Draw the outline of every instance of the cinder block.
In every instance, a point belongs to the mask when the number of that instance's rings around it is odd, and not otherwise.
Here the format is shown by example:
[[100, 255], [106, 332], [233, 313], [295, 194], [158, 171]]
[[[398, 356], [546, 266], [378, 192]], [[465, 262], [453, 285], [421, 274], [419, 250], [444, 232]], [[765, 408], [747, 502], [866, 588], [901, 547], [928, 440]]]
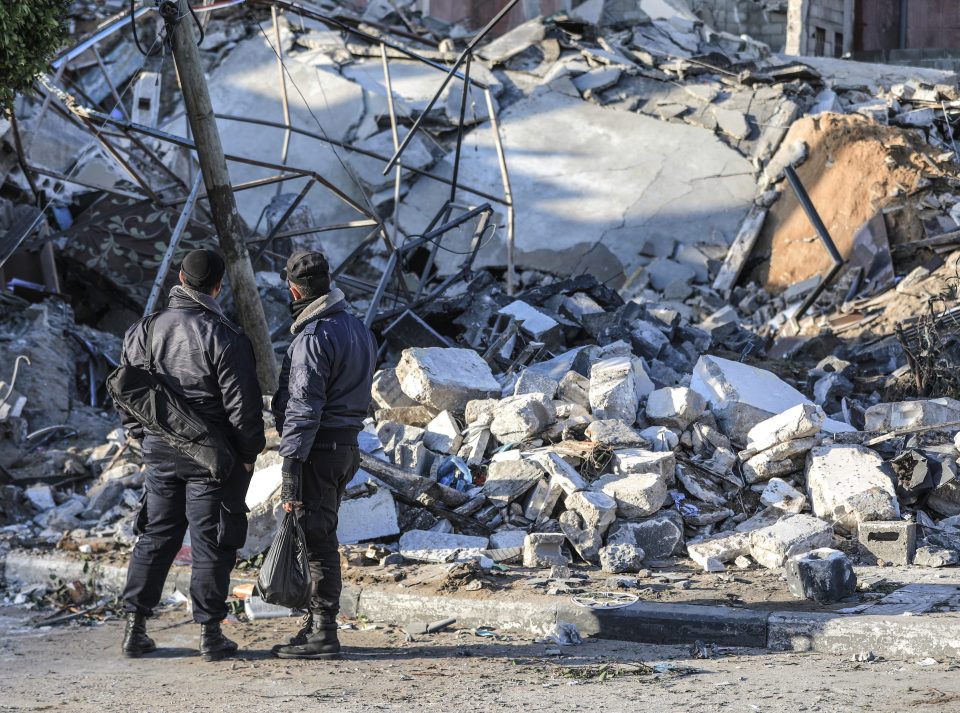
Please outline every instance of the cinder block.
[[916, 523], [901, 521], [871, 521], [859, 523], [857, 537], [861, 552], [888, 563], [905, 566], [911, 564], [916, 550]]

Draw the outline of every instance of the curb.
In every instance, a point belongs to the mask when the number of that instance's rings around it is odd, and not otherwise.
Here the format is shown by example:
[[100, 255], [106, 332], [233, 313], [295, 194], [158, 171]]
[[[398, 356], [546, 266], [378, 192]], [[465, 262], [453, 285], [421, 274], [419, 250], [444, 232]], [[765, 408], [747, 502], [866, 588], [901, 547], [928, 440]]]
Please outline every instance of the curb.
[[[582, 633], [599, 638], [651, 644], [690, 644], [699, 641], [730, 647], [768, 648], [777, 651], [811, 651], [841, 655], [871, 652], [887, 658], [960, 658], [960, 614], [937, 614], [914, 616], [878, 616], [801, 612], [773, 612], [716, 606], [647, 602], [641, 601], [620, 609], [589, 609], [561, 600], [523, 602], [498, 599], [468, 599], [344, 585], [340, 612], [349, 617], [400, 625], [456, 617], [458, 625], [465, 628], [488, 627], [542, 635], [558, 621], [572, 621]], [[46, 584], [53, 575], [62, 579], [91, 579], [103, 592], [120, 593], [126, 578], [126, 566], [86, 563], [61, 555], [32, 555], [13, 551], [0, 560], [0, 581], [27, 584]], [[164, 588], [164, 596], [176, 590], [189, 591], [189, 567], [172, 569]], [[231, 587], [253, 581], [248, 578], [232, 578]]]

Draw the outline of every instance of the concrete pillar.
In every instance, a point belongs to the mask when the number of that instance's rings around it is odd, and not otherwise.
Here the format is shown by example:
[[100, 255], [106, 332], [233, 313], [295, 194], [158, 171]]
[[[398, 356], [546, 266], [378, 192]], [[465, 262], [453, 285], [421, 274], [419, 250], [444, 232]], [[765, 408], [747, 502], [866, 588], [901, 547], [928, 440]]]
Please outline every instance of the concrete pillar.
[[844, 14], [843, 33], [844, 40], [842, 51], [844, 55], [853, 51], [854, 28], [855, 18], [855, 0], [844, 0], [843, 16]]
[[787, 32], [784, 52], [788, 55], [801, 56], [808, 54], [807, 21], [809, 6], [809, 0], [789, 0], [787, 16]]

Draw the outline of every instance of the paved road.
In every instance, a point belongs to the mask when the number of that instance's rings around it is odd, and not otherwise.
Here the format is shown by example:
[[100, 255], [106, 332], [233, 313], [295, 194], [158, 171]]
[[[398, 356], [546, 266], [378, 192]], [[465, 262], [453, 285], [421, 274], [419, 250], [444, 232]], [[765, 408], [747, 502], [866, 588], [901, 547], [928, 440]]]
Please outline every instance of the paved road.
[[123, 625], [115, 620], [94, 626], [63, 626], [41, 631], [24, 625], [32, 614], [17, 608], [0, 609], [0, 711], [67, 711], [71, 713], [269, 711], [407, 711], [428, 712], [537, 711], [586, 711], [663, 713], [750, 712], [852, 712], [960, 711], [960, 677], [949, 661], [920, 666], [916, 661], [855, 662], [835, 656], [784, 654], [739, 649], [708, 660], [694, 659], [686, 648], [587, 640], [580, 646], [563, 647], [561, 656], [549, 654], [552, 647], [521, 636], [498, 641], [464, 631], [425, 636], [409, 642], [402, 631], [391, 627], [341, 632], [348, 654], [339, 662], [280, 661], [268, 655], [269, 646], [296, 629], [294, 620], [228, 624], [227, 631], [245, 647], [238, 659], [215, 663], [203, 663], [195, 652], [197, 630], [184, 609], [166, 611], [151, 622], [151, 631], [163, 650], [148, 659], [125, 660], [117, 652]]

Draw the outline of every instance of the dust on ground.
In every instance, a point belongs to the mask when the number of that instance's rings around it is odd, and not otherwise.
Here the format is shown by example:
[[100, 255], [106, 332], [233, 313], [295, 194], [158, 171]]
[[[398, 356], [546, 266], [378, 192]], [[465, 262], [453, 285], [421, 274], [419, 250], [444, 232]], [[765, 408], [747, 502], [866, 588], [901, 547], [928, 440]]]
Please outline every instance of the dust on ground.
[[115, 619], [100, 625], [33, 629], [29, 624], [30, 613], [18, 608], [0, 608], [0, 711], [69, 711], [73, 713], [147, 712], [288, 711], [535, 711], [558, 710], [667, 713], [716, 711], [889, 713], [911, 710], [947, 711], [960, 709], [960, 677], [953, 663], [880, 660], [862, 663], [834, 656], [814, 654], [779, 654], [753, 649], [721, 649], [710, 659], [694, 659], [688, 647], [643, 645], [588, 639], [581, 645], [564, 647], [536, 642], [532, 636], [481, 637], [468, 630], [421, 636], [409, 641], [401, 629], [386, 627], [340, 631], [346, 654], [342, 660], [329, 662], [275, 660], [268, 648], [296, 631], [295, 619], [225, 624], [225, 631], [243, 646], [237, 659], [205, 664], [196, 652], [198, 629], [183, 609], [164, 609], [149, 627], [161, 650], [140, 660], [123, 659], [118, 651], [123, 622]]

